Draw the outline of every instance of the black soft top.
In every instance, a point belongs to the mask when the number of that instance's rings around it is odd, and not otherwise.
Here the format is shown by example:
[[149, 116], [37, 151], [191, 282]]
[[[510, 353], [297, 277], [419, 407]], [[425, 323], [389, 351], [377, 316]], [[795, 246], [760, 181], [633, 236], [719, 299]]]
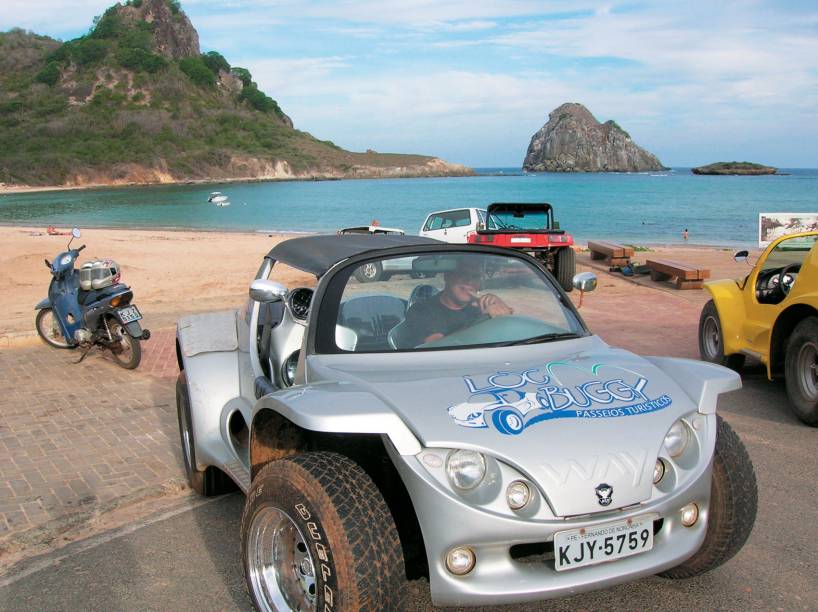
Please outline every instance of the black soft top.
[[270, 250], [266, 257], [273, 260], [321, 277], [327, 270], [340, 261], [365, 252], [383, 249], [424, 245], [441, 245], [440, 241], [434, 239], [416, 236], [381, 234], [370, 235], [354, 234], [345, 235], [318, 235], [295, 238], [281, 242]]

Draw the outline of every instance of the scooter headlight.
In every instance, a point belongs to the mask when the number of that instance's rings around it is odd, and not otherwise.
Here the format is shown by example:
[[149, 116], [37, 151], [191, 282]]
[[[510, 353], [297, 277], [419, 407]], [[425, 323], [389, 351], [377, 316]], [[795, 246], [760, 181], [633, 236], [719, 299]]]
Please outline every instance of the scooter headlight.
[[73, 259], [72, 255], [68, 254], [61, 256], [59, 263], [61, 266], [65, 266], [71, 263]]
[[446, 460], [446, 471], [451, 483], [457, 488], [463, 490], [470, 490], [478, 486], [484, 477], [486, 472], [486, 464], [484, 456], [476, 451], [468, 450], [455, 450], [450, 452]]

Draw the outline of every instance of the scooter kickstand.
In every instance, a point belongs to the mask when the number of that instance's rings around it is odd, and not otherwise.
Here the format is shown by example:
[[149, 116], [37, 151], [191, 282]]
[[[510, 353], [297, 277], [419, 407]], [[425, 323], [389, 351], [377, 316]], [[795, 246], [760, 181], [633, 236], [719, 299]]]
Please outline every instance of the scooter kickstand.
[[78, 364], [82, 362], [89, 353], [90, 351], [93, 347], [93, 345], [91, 345], [83, 351], [82, 355], [80, 357], [76, 362], [75, 360], [75, 364]]

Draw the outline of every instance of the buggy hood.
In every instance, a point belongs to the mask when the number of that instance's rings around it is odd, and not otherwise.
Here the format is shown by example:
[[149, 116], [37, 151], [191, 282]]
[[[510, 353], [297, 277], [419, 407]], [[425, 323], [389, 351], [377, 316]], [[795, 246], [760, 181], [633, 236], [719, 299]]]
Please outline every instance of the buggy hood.
[[[606, 510], [647, 501], [652, 493], [652, 472], [665, 435], [676, 419], [697, 409], [697, 403], [657, 364], [624, 350], [610, 348], [595, 335], [570, 341], [513, 347], [375, 354], [314, 355], [309, 357], [310, 383], [343, 382], [371, 395], [374, 402], [397, 414], [424, 447], [473, 449], [510, 464], [540, 486], [558, 517], [602, 511], [594, 488], [603, 483], [613, 487], [613, 502]], [[678, 361], [682, 370], [686, 360], [657, 359], [666, 370]], [[684, 371], [676, 379], [692, 376]], [[703, 449], [703, 456], [713, 449]]]

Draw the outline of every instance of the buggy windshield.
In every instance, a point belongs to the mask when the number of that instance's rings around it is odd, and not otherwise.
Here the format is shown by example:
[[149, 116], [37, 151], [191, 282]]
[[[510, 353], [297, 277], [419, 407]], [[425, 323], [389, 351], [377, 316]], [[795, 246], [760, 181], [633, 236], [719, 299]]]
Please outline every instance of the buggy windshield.
[[[585, 330], [564, 296], [537, 267], [521, 258], [475, 252], [444, 251], [431, 254], [408, 257], [375, 259], [348, 271], [341, 290], [334, 332], [333, 352], [341, 351], [364, 352], [399, 351], [543, 342], [585, 335]], [[360, 272], [366, 265], [381, 270], [405, 270], [401, 273], [382, 274], [376, 282]], [[396, 259], [404, 262], [402, 266], [394, 265]], [[328, 346], [319, 337], [319, 345]]]
[[550, 229], [550, 222], [549, 209], [541, 206], [518, 206], [508, 207], [489, 207], [487, 228], [491, 230], [539, 230]]

